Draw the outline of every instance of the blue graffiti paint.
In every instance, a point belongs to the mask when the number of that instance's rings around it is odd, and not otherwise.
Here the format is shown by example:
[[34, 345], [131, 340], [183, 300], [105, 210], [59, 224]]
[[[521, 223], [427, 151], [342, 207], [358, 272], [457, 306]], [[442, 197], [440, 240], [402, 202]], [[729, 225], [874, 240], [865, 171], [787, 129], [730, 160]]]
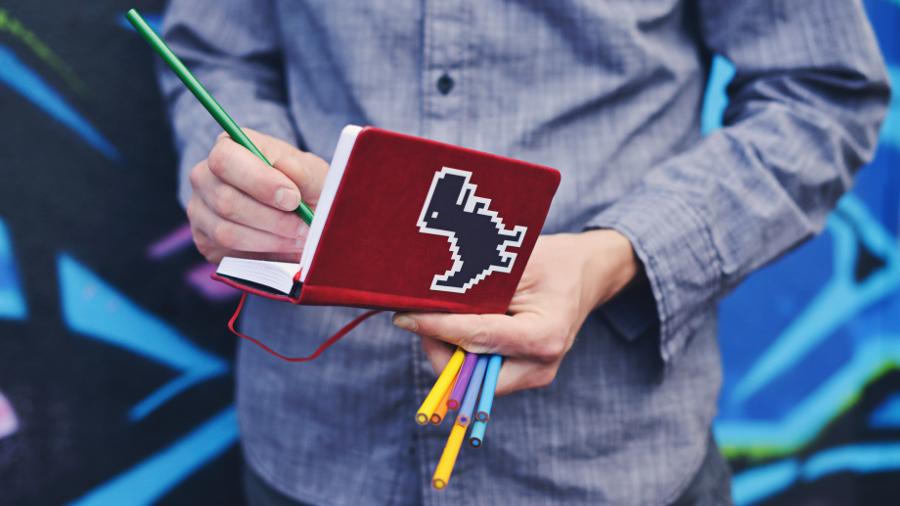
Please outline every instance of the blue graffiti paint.
[[74, 331], [122, 348], [168, 366], [182, 374], [147, 397], [133, 407], [129, 417], [133, 420], [139, 420], [181, 392], [199, 382], [225, 373], [229, 367], [225, 361], [201, 349], [170, 326], [137, 306], [107, 283], [69, 256], [61, 255], [58, 259], [59, 280], [64, 318], [69, 327]]
[[888, 73], [893, 89], [892, 97], [888, 112], [880, 132], [880, 139], [882, 143], [888, 144], [900, 150], [900, 95], [897, 91], [900, 87], [900, 67], [894, 66], [888, 66]]
[[722, 126], [723, 115], [728, 103], [726, 87], [735, 75], [735, 67], [730, 61], [720, 55], [713, 55], [707, 86], [705, 93], [701, 118], [701, 130], [705, 134]]
[[25, 64], [6, 46], [0, 45], [0, 81], [31, 102], [47, 114], [68, 128], [85, 142], [109, 159], [115, 161], [119, 161], [121, 156], [117, 148], [102, 135], [94, 126], [71, 106], [68, 101], [39, 75]]
[[827, 449], [814, 454], [801, 463], [794, 459], [786, 459], [741, 472], [733, 477], [732, 486], [732, 494], [735, 504], [741, 506], [753, 504], [773, 496], [786, 489], [798, 481], [813, 482], [826, 476], [841, 472], [851, 472], [859, 474], [896, 471], [900, 468], [900, 443], [892, 442], [875, 442], [877, 443], [854, 444]]
[[789, 459], [748, 470], [734, 476], [732, 483], [732, 498], [737, 505], [743, 505], [752, 504], [766, 498], [791, 485], [796, 479], [799, 473], [799, 466], [796, 460]]
[[862, 474], [876, 472], [892, 471], [900, 469], [900, 443], [894, 442], [890, 443], [874, 443], [856, 444], [824, 450], [809, 458], [803, 466], [803, 478], [808, 481], [813, 481], [831, 474], [848, 471]]
[[[163, 17], [161, 13], [141, 13], [141, 15], [151, 28], [158, 33], [160, 33]], [[124, 12], [121, 15], [117, 17], [117, 22], [120, 27], [133, 30], [133, 28], [126, 18]]]
[[879, 43], [880, 48], [887, 62], [900, 62], [900, 33], [897, 29], [900, 24], [900, 9], [896, 8], [900, 4], [900, 0], [864, 0], [865, 7]]
[[851, 194], [840, 200], [839, 207], [845, 217], [850, 218], [867, 246], [884, 257], [888, 265], [858, 285], [853, 276], [857, 251], [854, 229], [839, 216], [833, 215], [829, 218], [828, 227], [834, 238], [834, 258], [833, 277], [815, 298], [763, 354], [737, 385], [729, 401], [739, 403], [745, 401], [801, 360], [808, 352], [857, 315], [860, 311], [900, 289], [900, 253], [894, 245], [895, 241], [867, 211], [864, 204]]
[[732, 486], [732, 494], [735, 504], [741, 506], [753, 504], [773, 496], [786, 489], [798, 481], [813, 482], [831, 474], [842, 472], [851, 472], [859, 474], [894, 471], [900, 469], [900, 443], [892, 442], [879, 442], [875, 443], [854, 444], [823, 450], [811, 456], [801, 463], [794, 459], [786, 459], [741, 472], [733, 477]]
[[871, 415], [869, 419], [869, 424], [872, 428], [881, 429], [885, 429], [900, 428], [900, 393], [894, 393], [885, 400]]
[[751, 419], [721, 420], [716, 423], [714, 429], [717, 441], [724, 447], [742, 447], [769, 446], [793, 448], [809, 442], [838, 412], [845, 404], [859, 394], [873, 374], [882, 369], [886, 363], [900, 367], [900, 335], [890, 336], [871, 335], [846, 364], [810, 395], [796, 403], [797, 407], [782, 419], [772, 421]]
[[171, 445], [103, 484], [70, 504], [74, 506], [116, 506], [128, 504], [150, 504], [158, 500], [167, 492], [194, 472], [229, 448], [236, 441], [238, 433], [237, 416], [233, 407], [229, 407]]
[[27, 317], [27, 309], [18, 276], [11, 238], [3, 220], [0, 220], [0, 318], [21, 320]]

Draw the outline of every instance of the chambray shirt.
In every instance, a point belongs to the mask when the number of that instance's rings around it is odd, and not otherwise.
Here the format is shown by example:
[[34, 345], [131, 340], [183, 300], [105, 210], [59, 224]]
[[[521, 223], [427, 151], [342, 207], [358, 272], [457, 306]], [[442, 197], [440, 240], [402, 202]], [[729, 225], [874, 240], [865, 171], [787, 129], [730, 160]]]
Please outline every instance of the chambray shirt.
[[[428, 484], [450, 428], [416, 426], [413, 415], [435, 378], [417, 338], [392, 327], [388, 314], [370, 320], [311, 364], [287, 364], [245, 344], [240, 347], [237, 369], [237, 397], [244, 454], [250, 466], [269, 484], [291, 497], [315, 504], [664, 504], [676, 498], [696, 472], [704, 455], [722, 373], [716, 339], [716, 302], [750, 272], [821, 230], [826, 214], [873, 151], [889, 92], [880, 53], [858, 0], [605, 0], [367, 0], [172, 0], [165, 18], [164, 37], [239, 123], [284, 139], [329, 160], [341, 128], [348, 123], [372, 125], [553, 166], [563, 177], [542, 233], [576, 232], [595, 227], [615, 228], [630, 238], [647, 274], [587, 319], [551, 386], [497, 398], [483, 448], [463, 448], [448, 489], [434, 492]], [[243, 318], [243, 329], [285, 354], [303, 355], [358, 313], [359, 309], [303, 307], [251, 298]], [[182, 202], [189, 197], [188, 169], [206, 156], [220, 129], [167, 71], [160, 74], [181, 156]], [[722, 54], [737, 66], [723, 128], [701, 137], [699, 114], [712, 53]]]

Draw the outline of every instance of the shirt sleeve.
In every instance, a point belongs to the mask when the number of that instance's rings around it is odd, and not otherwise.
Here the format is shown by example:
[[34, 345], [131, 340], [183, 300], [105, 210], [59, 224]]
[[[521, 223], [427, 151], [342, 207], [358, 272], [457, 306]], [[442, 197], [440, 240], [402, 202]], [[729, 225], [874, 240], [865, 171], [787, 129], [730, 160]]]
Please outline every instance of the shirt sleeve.
[[[282, 68], [283, 63], [278, 26], [274, 19], [270, 0], [251, 1], [237, 0], [172, 0], [167, 9], [162, 28], [163, 36], [172, 49], [240, 126], [251, 128], [296, 144], [296, 134], [287, 105]], [[194, 165], [205, 158], [222, 129], [178, 79], [164, 64], [158, 63], [160, 85], [170, 116], [175, 144], [179, 154], [179, 200], [185, 207], [190, 197], [189, 171]]]
[[822, 229], [828, 212], [851, 184], [855, 171], [872, 157], [890, 93], [883, 61], [863, 8], [857, 0], [811, 0], [793, 3], [776, 0], [701, 0], [699, 31], [707, 49], [731, 60], [737, 71], [728, 89], [729, 101], [722, 128], [709, 134], [691, 148], [653, 167], [634, 189], [592, 219], [588, 227], [616, 229], [629, 238], [644, 267], [656, 305], [662, 359], [667, 362], [674, 358], [707, 315], [710, 307], [753, 270], [769, 262]]

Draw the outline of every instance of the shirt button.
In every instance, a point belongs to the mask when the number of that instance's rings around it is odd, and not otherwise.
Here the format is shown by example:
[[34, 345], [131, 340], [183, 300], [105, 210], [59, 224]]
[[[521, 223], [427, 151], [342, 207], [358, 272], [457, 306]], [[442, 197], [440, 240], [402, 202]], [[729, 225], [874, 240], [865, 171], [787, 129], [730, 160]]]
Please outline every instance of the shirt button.
[[437, 81], [437, 88], [441, 94], [445, 95], [449, 94], [452, 89], [454, 85], [454, 81], [447, 73], [442, 74]]

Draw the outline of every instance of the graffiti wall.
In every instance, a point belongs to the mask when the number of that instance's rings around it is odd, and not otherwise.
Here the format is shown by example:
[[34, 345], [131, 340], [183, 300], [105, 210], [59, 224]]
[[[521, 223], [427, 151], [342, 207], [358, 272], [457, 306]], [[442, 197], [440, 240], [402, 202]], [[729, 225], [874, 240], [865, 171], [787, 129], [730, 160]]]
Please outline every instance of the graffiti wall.
[[[725, 380], [714, 433], [734, 472], [733, 492], [737, 504], [890, 504], [900, 491], [900, 254], [900, 170], [900, 63], [900, 1], [870, 0], [865, 3], [887, 62], [895, 91], [874, 162], [860, 172], [854, 190], [842, 199], [830, 217], [824, 233], [748, 279], [721, 304], [720, 339], [725, 366]], [[708, 129], [716, 128], [725, 102], [722, 86], [734, 73], [727, 60], [715, 59], [703, 124]]]
[[[0, 144], [2, 181], [0, 185], [0, 504], [53, 504], [114, 505], [147, 503], [158, 500], [175, 503], [240, 503], [239, 460], [230, 368], [235, 343], [222, 326], [235, 295], [208, 282], [208, 268], [195, 251], [175, 196], [174, 158], [147, 47], [121, 20], [130, 3], [120, 1], [74, 2], [0, 2]], [[138, 7], [159, 17], [163, 2], [139, 2]]]
[[[47, 504], [114, 505], [158, 502], [240, 504], [239, 457], [232, 393], [231, 360], [235, 343], [222, 327], [236, 294], [207, 280], [210, 269], [193, 249], [183, 214], [175, 200], [174, 156], [153, 75], [153, 55], [123, 21], [122, 14], [133, 5], [158, 24], [163, 1], [32, 2], [17, 0], [0, 3], [0, 351], [0, 504]], [[900, 490], [900, 222], [900, 100], [894, 99], [875, 161], [861, 172], [854, 191], [841, 200], [824, 233], [749, 279], [722, 303], [721, 336], [726, 378], [714, 433], [734, 470], [734, 494], [737, 504], [880, 504]], [[900, 1], [866, 0], [895, 85], [900, 84]], [[732, 69], [726, 59], [715, 58], [704, 114], [704, 129], [718, 128]]]

